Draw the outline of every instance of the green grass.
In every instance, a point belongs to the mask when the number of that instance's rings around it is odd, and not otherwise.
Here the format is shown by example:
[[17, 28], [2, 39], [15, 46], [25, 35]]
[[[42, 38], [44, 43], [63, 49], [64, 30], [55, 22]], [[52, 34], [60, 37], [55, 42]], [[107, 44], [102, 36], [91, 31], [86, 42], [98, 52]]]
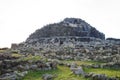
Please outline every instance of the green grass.
[[98, 68], [100, 69], [90, 68], [85, 68], [84, 70], [87, 72], [91, 72], [101, 74], [105, 74], [110, 77], [117, 77], [115, 76], [120, 77], [120, 69], [102, 69]]
[[58, 69], [61, 71], [58, 73], [58, 77], [53, 80], [88, 80], [82, 77], [83, 76], [79, 76], [72, 74], [72, 73], [68, 67], [60, 66], [58, 66]]
[[102, 64], [102, 62], [89, 61], [77, 61], [70, 60], [66, 61], [62, 61], [62, 62], [67, 63], [76, 63], [78, 65], [84, 65], [97, 64]]
[[[21, 80], [42, 80], [42, 75], [47, 73], [50, 74], [56, 74], [57, 76], [57, 77], [53, 79], [55, 80], [89, 80], [91, 79], [82, 78], [84, 77], [80, 76], [72, 74], [72, 73], [68, 67], [64, 66], [58, 66], [58, 68], [54, 70], [42, 71], [29, 71], [29, 73]], [[84, 68], [84, 71], [88, 73], [91, 72], [101, 74], [105, 74], [110, 77], [117, 77], [115, 76], [120, 77], [120, 69], [117, 70], [113, 69], [102, 69], [88, 68]], [[68, 63], [74, 62], [78, 64], [78, 65], [87, 64], [85, 65], [94, 64], [101, 64], [99, 62], [85, 61], [63, 61], [66, 62], [70, 62]]]
[[34, 61], [41, 60], [41, 56], [29, 56], [25, 57], [22, 57], [18, 60], [26, 61], [30, 60]]
[[[84, 68], [85, 70], [85, 72], [92, 72], [100, 74], [105, 74], [110, 77], [117, 77], [115, 76], [120, 77], [120, 69], [108, 69], [96, 68], [98, 69], [92, 68]], [[65, 61], [70, 63], [74, 62], [79, 65], [84, 65], [97, 64], [104, 64], [102, 62], [88, 61]]]
[[6, 51], [4, 50], [0, 50], [0, 53], [4, 53]]
[[14, 57], [22, 57], [23, 55], [16, 53], [12, 53], [11, 56]]
[[64, 66], [58, 66], [58, 69], [54, 70], [44, 71], [29, 71], [29, 73], [21, 80], [42, 80], [42, 78], [41, 78], [43, 74], [47, 73], [50, 74], [55, 74], [58, 76], [53, 80], [88, 80], [90, 79], [86, 79], [81, 76], [79, 76], [72, 74], [69, 68]]

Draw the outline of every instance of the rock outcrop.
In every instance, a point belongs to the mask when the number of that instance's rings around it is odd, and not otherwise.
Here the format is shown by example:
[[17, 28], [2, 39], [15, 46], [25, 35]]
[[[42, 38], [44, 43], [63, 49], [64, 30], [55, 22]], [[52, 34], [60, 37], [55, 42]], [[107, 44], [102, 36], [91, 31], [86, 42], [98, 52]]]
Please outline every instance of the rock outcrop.
[[105, 40], [110, 40], [113, 41], [111, 40], [116, 41], [120, 41], [120, 39], [112, 38], [108, 38]]
[[26, 42], [31, 40], [31, 39], [35, 40], [35, 39], [39, 40], [41, 38], [54, 37], [58, 37], [65, 36], [63, 37], [69, 36], [84, 37], [92, 37], [101, 39], [105, 39], [105, 35], [97, 30], [97, 29], [93, 27], [89, 24], [83, 20], [82, 19], [74, 18], [65, 18], [64, 20], [58, 23], [50, 24], [45, 26], [40, 29], [37, 30], [33, 33], [27, 38]]

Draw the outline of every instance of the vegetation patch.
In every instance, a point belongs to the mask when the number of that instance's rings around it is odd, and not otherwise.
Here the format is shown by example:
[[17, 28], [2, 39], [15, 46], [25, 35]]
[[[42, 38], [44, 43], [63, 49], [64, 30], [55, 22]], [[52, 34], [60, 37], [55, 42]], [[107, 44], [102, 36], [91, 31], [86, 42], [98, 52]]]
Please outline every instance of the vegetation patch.
[[91, 72], [101, 74], [105, 74], [110, 77], [119, 77], [120, 79], [120, 69], [108, 69], [96, 68], [84, 68], [85, 72]]
[[72, 74], [72, 73], [68, 67], [62, 66], [58, 66], [58, 68], [54, 70], [42, 71], [29, 71], [29, 73], [21, 80], [42, 80], [42, 75], [48, 73], [48, 74], [52, 74], [56, 75], [55, 79], [53, 80], [88, 80], [90, 79], [86, 79], [81, 76], [79, 76]]
[[[56, 80], [90, 80], [90, 78], [85, 78], [82, 76], [73, 74], [70, 70], [69, 67], [63, 66], [58, 66], [57, 69], [53, 70], [43, 71], [44, 70], [40, 71], [29, 71], [29, 73], [21, 80], [42, 80], [42, 75], [47, 73], [48, 74], [53, 74], [57, 76], [53, 79]], [[98, 69], [94, 68], [84, 68], [84, 71], [87, 73], [94, 72], [92, 73], [100, 74], [104, 74], [110, 77], [120, 77], [120, 68], [119, 70], [111, 69], [104, 69], [96, 68]], [[63, 61], [66, 62], [70, 63], [74, 62], [78, 64], [78, 65], [82, 65], [85, 64], [83, 65], [87, 64], [85, 65], [96, 64], [101, 64], [99, 62], [87, 61]]]
[[39, 56], [34, 56], [30, 55], [26, 57], [21, 57], [20, 60], [25, 61], [31, 60], [34, 61], [41, 60], [41, 57]]
[[14, 57], [22, 57], [23, 55], [15, 53], [12, 53], [11, 56]]
[[85, 65], [98, 64], [102, 64], [103, 62], [91, 61], [77, 61], [70, 60], [66, 61], [62, 61], [62, 62], [67, 63], [76, 63], [78, 65]]

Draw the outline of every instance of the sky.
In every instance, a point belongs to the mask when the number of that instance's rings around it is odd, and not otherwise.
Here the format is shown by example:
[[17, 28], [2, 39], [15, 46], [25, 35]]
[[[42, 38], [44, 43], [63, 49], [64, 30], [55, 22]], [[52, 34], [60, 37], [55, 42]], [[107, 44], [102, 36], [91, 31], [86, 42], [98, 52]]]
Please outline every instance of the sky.
[[25, 41], [27, 37], [37, 29], [38, 29], [48, 24], [53, 23], [59, 22], [63, 20], [63, 19], [67, 17], [72, 18], [70, 17], [76, 18], [80, 18], [84, 20], [88, 23], [94, 27], [98, 30], [102, 32], [108, 37], [120, 38], [120, 28], [119, 30], [120, 24], [120, 0], [0, 0], [0, 47], [10, 47], [11, 45], [11, 43], [19, 43]]

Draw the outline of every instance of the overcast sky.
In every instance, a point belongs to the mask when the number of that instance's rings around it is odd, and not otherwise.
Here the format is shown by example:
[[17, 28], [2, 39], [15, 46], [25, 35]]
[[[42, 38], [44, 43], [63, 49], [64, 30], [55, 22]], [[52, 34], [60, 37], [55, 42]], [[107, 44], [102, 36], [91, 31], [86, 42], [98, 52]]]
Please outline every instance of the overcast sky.
[[106, 37], [111, 37], [120, 38], [120, 28], [119, 30], [120, 24], [120, 0], [0, 0], [0, 47], [10, 47], [10, 44], [13, 43], [19, 43], [25, 41], [27, 37], [37, 29], [42, 27], [47, 24], [61, 21], [62, 20], [67, 17], [71, 17], [80, 18], [84, 20], [100, 31], [104, 33], [105, 33]]

